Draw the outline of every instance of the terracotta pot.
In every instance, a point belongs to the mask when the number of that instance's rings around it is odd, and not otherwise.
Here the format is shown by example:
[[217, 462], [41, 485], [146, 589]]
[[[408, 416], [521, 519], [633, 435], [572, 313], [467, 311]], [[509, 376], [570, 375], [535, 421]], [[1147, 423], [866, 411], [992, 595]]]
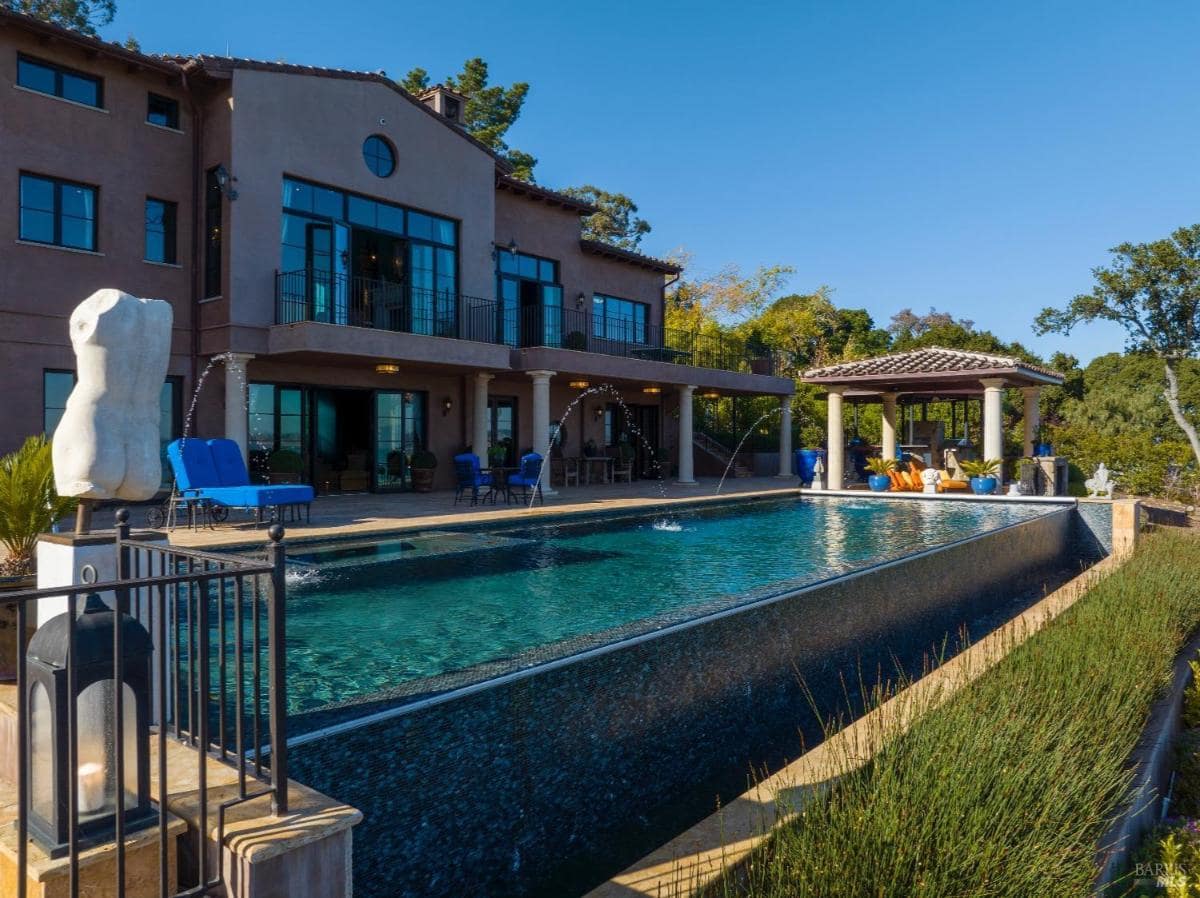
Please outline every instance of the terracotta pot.
[[430, 468], [411, 468], [411, 473], [414, 492], [429, 492], [432, 490], [434, 475], [434, 469]]
[[[16, 629], [17, 625], [17, 603], [3, 602], [4, 593], [36, 588], [36, 576], [28, 576], [8, 576], [0, 577], [0, 681], [10, 681], [16, 679], [17, 667], [17, 654], [19, 646]], [[27, 636], [31, 636], [37, 625], [32, 614], [27, 614]]]

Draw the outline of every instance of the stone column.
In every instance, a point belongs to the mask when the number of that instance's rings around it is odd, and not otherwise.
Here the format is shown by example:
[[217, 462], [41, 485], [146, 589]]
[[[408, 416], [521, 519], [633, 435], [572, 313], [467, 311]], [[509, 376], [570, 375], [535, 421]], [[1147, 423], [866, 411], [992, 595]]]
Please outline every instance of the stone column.
[[778, 478], [790, 478], [792, 474], [792, 410], [791, 406], [794, 395], [780, 397], [781, 409], [779, 449], [780, 458]]
[[247, 362], [255, 356], [251, 354], [230, 352], [225, 355], [224, 365], [225, 371], [225, 437], [236, 442], [241, 450], [244, 461], [248, 464]]
[[686, 485], [695, 484], [694, 473], [693, 399], [693, 394], [696, 389], [695, 385], [679, 386], [679, 446], [678, 483]]
[[[547, 461], [550, 452], [550, 380], [557, 372], [545, 370], [528, 371], [533, 383], [532, 392], [532, 443], [533, 451]], [[550, 464], [546, 461], [543, 465], [542, 484], [543, 495], [555, 495], [550, 480]]]
[[882, 401], [882, 423], [881, 458], [896, 460], [896, 429], [897, 393], [885, 393], [881, 395]]
[[843, 419], [843, 393], [847, 387], [841, 386], [828, 387], [827, 410], [827, 472], [828, 490], [841, 490], [844, 486], [845, 452], [845, 441]]
[[[980, 381], [984, 389], [983, 412], [983, 456], [985, 460], [994, 459], [1003, 460], [1004, 443], [1002, 405], [1005, 382], [1002, 378], [988, 378]], [[1002, 466], [997, 476], [1002, 485], [1004, 481]]]
[[477, 372], [474, 380], [472, 452], [479, 457], [483, 466], [488, 466], [488, 458], [487, 454], [489, 435], [488, 404], [488, 383], [493, 379], [493, 375], [485, 372]]
[[1022, 387], [1024, 402], [1023, 422], [1024, 426], [1024, 447], [1023, 452], [1025, 457], [1032, 457], [1035, 451], [1038, 429], [1040, 422], [1040, 387]]

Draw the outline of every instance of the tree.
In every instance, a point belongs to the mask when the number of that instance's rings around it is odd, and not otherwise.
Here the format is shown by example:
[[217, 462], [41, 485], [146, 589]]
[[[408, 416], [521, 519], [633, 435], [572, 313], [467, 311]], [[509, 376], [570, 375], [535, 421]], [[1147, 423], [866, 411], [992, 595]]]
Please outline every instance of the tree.
[[636, 250], [644, 236], [651, 231], [651, 225], [644, 219], [637, 216], [638, 207], [626, 194], [609, 192], [593, 185], [589, 184], [578, 187], [569, 187], [562, 190], [566, 194], [596, 206], [600, 210], [584, 219], [582, 236], [628, 250]]
[[116, 0], [4, 0], [9, 9], [57, 25], [72, 29], [81, 33], [94, 36], [99, 28], [111, 24], [116, 12]]
[[[461, 72], [446, 78], [444, 85], [466, 97], [462, 117], [463, 124], [468, 133], [510, 162], [516, 177], [532, 181], [536, 158], [525, 152], [510, 148], [504, 139], [507, 132], [519, 117], [529, 89], [529, 83], [517, 82], [508, 87], [489, 85], [488, 63], [479, 56], [465, 61]], [[424, 68], [414, 67], [398, 85], [411, 94], [419, 95], [431, 86], [429, 74]]]
[[1130, 351], [1154, 355], [1162, 366], [1165, 382], [1162, 394], [1175, 421], [1185, 435], [1200, 466], [1200, 434], [1189, 416], [1197, 413], [1195, 406], [1185, 406], [1180, 397], [1180, 368], [1183, 363], [1200, 355], [1200, 224], [1177, 229], [1170, 237], [1142, 244], [1123, 243], [1109, 251], [1115, 258], [1110, 267], [1096, 267], [1092, 273], [1096, 281], [1091, 293], [1078, 295], [1063, 309], [1046, 308], [1036, 317], [1035, 328], [1039, 334], [1054, 332], [1068, 334], [1077, 325], [1098, 320], [1115, 321], [1125, 329]]

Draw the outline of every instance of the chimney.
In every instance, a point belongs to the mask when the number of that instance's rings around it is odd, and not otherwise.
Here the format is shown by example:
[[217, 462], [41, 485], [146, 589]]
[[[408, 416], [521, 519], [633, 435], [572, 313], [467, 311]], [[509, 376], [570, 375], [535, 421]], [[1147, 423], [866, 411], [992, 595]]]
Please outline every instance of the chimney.
[[439, 114], [452, 122], [459, 127], [463, 127], [463, 112], [468, 97], [441, 84], [437, 84], [430, 88], [420, 95], [419, 100]]

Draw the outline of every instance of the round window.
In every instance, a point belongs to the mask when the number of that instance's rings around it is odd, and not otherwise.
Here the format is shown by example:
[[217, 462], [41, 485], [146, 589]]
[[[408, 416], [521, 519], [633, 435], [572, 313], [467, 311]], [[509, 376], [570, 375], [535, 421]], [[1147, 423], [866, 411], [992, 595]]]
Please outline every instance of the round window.
[[367, 166], [376, 176], [383, 178], [389, 177], [393, 173], [395, 166], [395, 153], [390, 143], [383, 137], [379, 135], [372, 135], [366, 139], [363, 145], [363, 156]]

